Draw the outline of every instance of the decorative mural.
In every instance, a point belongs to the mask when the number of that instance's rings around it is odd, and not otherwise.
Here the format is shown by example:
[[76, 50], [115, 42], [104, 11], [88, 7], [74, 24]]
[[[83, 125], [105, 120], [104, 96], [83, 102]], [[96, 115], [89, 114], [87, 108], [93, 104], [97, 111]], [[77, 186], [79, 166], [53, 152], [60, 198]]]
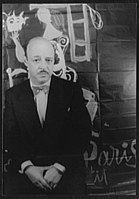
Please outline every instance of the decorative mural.
[[[89, 141], [92, 146], [92, 151], [90, 155], [89, 154], [86, 150], [85, 154], [86, 166], [90, 169], [92, 176], [92, 182], [95, 186], [96, 183], [102, 182], [106, 185], [108, 185], [108, 173], [109, 168], [117, 168], [123, 165], [130, 168], [136, 168], [136, 140], [134, 139], [131, 143], [125, 142], [124, 142], [119, 146], [117, 147], [112, 145], [108, 146], [107, 150], [105, 150], [105, 149], [99, 152], [97, 143], [93, 141]], [[97, 164], [98, 168], [94, 168], [94, 161], [97, 160]], [[94, 136], [96, 135], [91, 135]]]
[[[59, 12], [60, 16], [60, 18], [55, 12], [53, 17], [54, 25], [52, 23], [52, 17], [49, 8], [59, 8], [64, 7], [67, 9], [68, 15], [67, 21], [68, 25], [68, 33], [70, 38], [70, 42], [71, 48], [70, 46], [71, 61], [77, 62], [78, 61], [86, 61], [84, 60], [90, 61], [91, 56], [90, 47], [90, 36], [88, 30], [88, 25], [87, 8], [89, 8], [91, 19], [93, 24], [96, 29], [98, 29], [102, 28], [103, 24], [100, 14], [86, 4], [82, 4], [83, 19], [75, 20], [77, 21], [72, 21], [72, 15], [71, 11], [70, 4], [30, 4], [29, 7], [30, 10], [34, 9], [38, 9], [37, 10], [36, 16], [40, 22], [44, 25], [45, 29], [43, 34], [42, 37], [46, 38], [51, 41], [54, 45], [57, 53], [60, 59], [59, 64], [55, 65], [54, 74], [61, 77], [65, 79], [69, 79], [70, 81], [71, 77], [70, 72], [73, 72], [74, 80], [75, 82], [76, 80], [76, 73], [70, 68], [65, 66], [65, 59], [64, 57], [65, 49], [69, 43], [69, 38], [65, 35], [64, 35], [62, 31], [58, 30], [55, 26], [59, 27], [62, 24], [64, 31], [64, 26], [62, 22], [65, 22], [63, 17]], [[15, 11], [13, 11], [13, 14], [9, 13], [10, 14], [3, 13], [7, 18], [5, 23], [7, 30], [11, 35], [10, 37], [13, 41], [16, 47], [15, 49], [16, 53], [16, 56], [19, 62], [24, 63], [26, 66], [26, 59], [24, 50], [21, 45], [19, 39], [19, 31], [23, 30], [22, 29], [22, 26], [25, 25], [26, 21], [30, 17], [23, 17], [24, 11], [21, 12], [19, 16], [15, 16]], [[73, 24], [76, 24], [74, 23], [84, 24], [84, 34], [85, 40], [81, 40], [76, 44], [75, 40]], [[84, 52], [85, 56], [81, 56], [75, 57], [75, 44], [78, 46], [85, 46]], [[12, 86], [13, 85], [11, 77], [10, 78], [10, 86]], [[97, 24], [96, 20], [97, 16], [99, 20]], [[13, 73], [8, 72], [9, 77]], [[76, 4], [74, 5], [78, 5], [80, 4]], [[59, 71], [59, 73], [56, 72]]]
[[[54, 75], [58, 76], [65, 79], [75, 81], [79, 78], [82, 88], [87, 108], [91, 117], [92, 125], [92, 139], [88, 148], [84, 155], [86, 166], [86, 182], [88, 186], [88, 194], [105, 195], [111, 195], [115, 194], [122, 195], [135, 195], [135, 187], [136, 181], [135, 177], [136, 171], [136, 96], [135, 92], [136, 84], [135, 76], [136, 72], [136, 55], [135, 51], [136, 47], [136, 29], [134, 24], [136, 19], [136, 4], [121, 4], [115, 3], [115, 5], [106, 3], [96, 4], [3, 4], [3, 67], [5, 90], [28, 77], [26, 66], [26, 56], [25, 51], [28, 41], [35, 36], [41, 36], [50, 40], [54, 46], [57, 55], [59, 59], [54, 68]], [[7, 173], [12, 160], [5, 160], [4, 169], [5, 173]]]

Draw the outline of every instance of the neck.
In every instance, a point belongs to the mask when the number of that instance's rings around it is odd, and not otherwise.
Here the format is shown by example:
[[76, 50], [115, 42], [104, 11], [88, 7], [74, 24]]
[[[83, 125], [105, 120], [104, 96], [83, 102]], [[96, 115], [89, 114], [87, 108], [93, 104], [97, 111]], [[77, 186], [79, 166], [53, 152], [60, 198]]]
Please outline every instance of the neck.
[[45, 83], [39, 84], [34, 83], [31, 79], [30, 77], [30, 85], [33, 86], [39, 86], [37, 87], [42, 86], [46, 86], [44, 85], [49, 86], [50, 86], [51, 78], [47, 81]]

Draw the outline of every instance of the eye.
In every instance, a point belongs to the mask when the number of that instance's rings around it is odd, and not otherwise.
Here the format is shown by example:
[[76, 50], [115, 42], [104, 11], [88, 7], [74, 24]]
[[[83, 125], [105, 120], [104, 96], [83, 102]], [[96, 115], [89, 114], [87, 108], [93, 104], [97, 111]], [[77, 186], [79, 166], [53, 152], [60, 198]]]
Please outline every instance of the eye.
[[44, 60], [49, 64], [53, 62], [53, 59], [47, 58]]
[[34, 59], [33, 60], [34, 63], [39, 63], [40, 62], [40, 58], [36, 58]]

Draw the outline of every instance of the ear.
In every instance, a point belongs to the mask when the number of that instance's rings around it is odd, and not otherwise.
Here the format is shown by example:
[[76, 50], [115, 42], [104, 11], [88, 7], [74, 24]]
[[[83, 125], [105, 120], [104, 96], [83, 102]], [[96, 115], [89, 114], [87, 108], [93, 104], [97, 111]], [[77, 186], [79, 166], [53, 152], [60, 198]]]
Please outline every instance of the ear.
[[55, 52], [56, 48], [57, 42], [53, 40], [50, 41], [50, 42], [52, 45], [54, 49]]
[[57, 42], [53, 40], [51, 41], [50, 41], [54, 49], [54, 65], [58, 64], [60, 59], [59, 58], [57, 52], [56, 54], [57, 46]]
[[27, 67], [28, 69], [28, 61], [26, 56], [24, 56], [24, 63]]

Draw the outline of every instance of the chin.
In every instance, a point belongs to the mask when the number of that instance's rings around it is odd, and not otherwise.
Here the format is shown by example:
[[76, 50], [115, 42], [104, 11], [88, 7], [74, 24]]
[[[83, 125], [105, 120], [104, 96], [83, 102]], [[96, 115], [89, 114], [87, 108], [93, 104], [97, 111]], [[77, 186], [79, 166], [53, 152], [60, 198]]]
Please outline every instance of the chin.
[[47, 77], [39, 79], [39, 82], [42, 84], [46, 82], [51, 78], [49, 77], [50, 78]]

